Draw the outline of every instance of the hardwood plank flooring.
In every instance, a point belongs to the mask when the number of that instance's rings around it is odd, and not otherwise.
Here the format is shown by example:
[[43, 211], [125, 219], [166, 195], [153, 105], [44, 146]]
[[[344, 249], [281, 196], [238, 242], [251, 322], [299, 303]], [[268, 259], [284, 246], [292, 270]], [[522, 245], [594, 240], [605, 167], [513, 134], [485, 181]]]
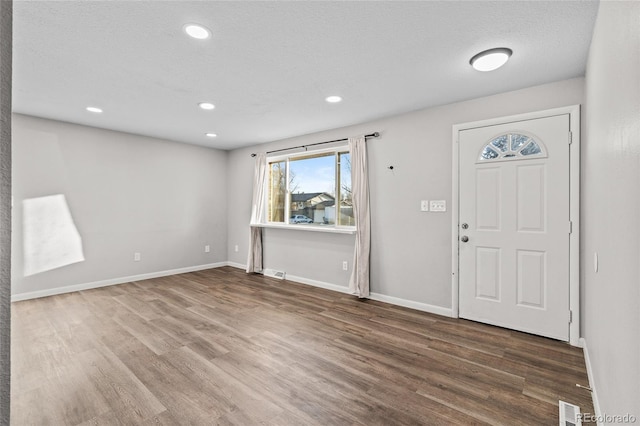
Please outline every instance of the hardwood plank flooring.
[[577, 404], [586, 413], [594, 413], [590, 393], [575, 384], [588, 385], [582, 351], [561, 342], [463, 320], [451, 319], [308, 286], [251, 275], [231, 266], [14, 303], [12, 311], [12, 425], [451, 425], [513, 425], [558, 425], [558, 399]]

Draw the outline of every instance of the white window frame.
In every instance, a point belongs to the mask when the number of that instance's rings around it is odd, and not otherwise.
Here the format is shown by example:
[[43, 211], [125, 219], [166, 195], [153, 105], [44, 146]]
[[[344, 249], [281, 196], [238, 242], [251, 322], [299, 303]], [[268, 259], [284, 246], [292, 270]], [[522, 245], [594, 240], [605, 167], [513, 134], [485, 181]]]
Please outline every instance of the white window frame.
[[[342, 145], [331, 148], [317, 149], [287, 154], [275, 155], [266, 157], [266, 169], [269, 170], [270, 163], [285, 161], [286, 165], [286, 173], [285, 180], [287, 188], [285, 192], [285, 201], [284, 222], [269, 222], [268, 202], [265, 202], [264, 209], [264, 222], [260, 226], [266, 228], [289, 229], [316, 232], [322, 232], [346, 234], [355, 234], [356, 226], [347, 226], [335, 224], [331, 225], [315, 225], [303, 226], [289, 223], [290, 217], [291, 194], [289, 190], [289, 174], [290, 170], [289, 163], [290, 159], [303, 159], [306, 157], [318, 156], [320, 154], [333, 154], [335, 159], [336, 202], [339, 203], [339, 198], [340, 172], [338, 162], [338, 155], [342, 153], [350, 153], [348, 145]], [[268, 179], [265, 182], [265, 200], [269, 199], [270, 195], [270, 183]], [[339, 212], [339, 206], [336, 204], [336, 219]]]

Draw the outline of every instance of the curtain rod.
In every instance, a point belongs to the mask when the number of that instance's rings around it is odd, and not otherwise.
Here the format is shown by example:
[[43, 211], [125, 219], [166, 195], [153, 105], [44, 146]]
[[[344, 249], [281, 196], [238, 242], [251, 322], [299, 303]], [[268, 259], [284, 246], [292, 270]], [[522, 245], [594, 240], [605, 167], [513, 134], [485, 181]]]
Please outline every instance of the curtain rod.
[[[301, 148], [307, 148], [307, 147], [319, 145], [339, 142], [348, 141], [348, 138], [339, 139], [328, 141], [315, 143], [298, 146], [294, 147], [280, 149], [276, 150], [268, 151], [265, 153], [267, 154]], [[379, 132], [373, 132], [375, 133], [365, 135], [365, 139], [368, 138], [376, 138], [380, 136]], [[251, 157], [255, 157], [257, 154], [252, 152]]]

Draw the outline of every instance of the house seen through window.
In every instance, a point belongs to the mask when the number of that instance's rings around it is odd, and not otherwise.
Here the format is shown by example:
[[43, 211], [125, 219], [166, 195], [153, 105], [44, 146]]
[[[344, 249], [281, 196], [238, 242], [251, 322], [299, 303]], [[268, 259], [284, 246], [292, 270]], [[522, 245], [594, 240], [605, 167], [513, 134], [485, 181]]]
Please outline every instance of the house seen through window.
[[269, 222], [306, 226], [355, 226], [352, 204], [351, 187], [351, 168], [350, 153], [345, 148], [341, 150], [308, 154], [299, 154], [267, 159], [269, 169], [267, 216]]

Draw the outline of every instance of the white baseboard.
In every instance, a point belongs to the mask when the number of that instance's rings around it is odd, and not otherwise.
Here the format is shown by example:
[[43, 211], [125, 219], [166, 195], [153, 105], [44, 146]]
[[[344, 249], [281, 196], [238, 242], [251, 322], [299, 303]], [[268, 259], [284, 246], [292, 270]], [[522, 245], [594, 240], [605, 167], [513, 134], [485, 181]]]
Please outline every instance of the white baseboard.
[[11, 301], [14, 302], [73, 292], [108, 286], [121, 284], [130, 282], [179, 274], [227, 266], [227, 262], [219, 262], [215, 263], [181, 268], [155, 272], [111, 279], [67, 286], [12, 295]]
[[446, 308], [415, 301], [374, 293], [370, 293], [370, 298], [374, 300], [380, 301], [391, 304], [405, 307], [442, 316], [452, 317], [453, 313], [451, 308]]
[[[12, 295], [12, 302], [20, 301], [55, 295], [96, 288], [136, 281], [185, 273], [228, 266], [244, 270], [246, 270], [246, 265], [228, 261], [208, 264], [150, 273], [93, 282], [73, 285], [38, 291], [16, 294]], [[375, 293], [370, 293], [370, 299], [392, 304], [430, 313], [452, 317], [452, 309]], [[291, 275], [287, 274], [285, 279], [287, 280], [342, 293], [349, 294], [348, 287]]]
[[[583, 350], [587, 372], [588, 376], [589, 386], [592, 390], [592, 398], [594, 407], [595, 415], [597, 419], [601, 419], [601, 411], [599, 403], [598, 396], [596, 388], [595, 379], [589, 354], [586, 340], [584, 338], [580, 338], [579, 340]], [[602, 423], [598, 422], [598, 426]]]
[[[395, 305], [444, 316], [452, 317], [452, 309], [427, 304], [385, 295], [376, 293], [370, 293], [369, 298], [375, 300]], [[287, 280], [309, 285], [343, 293], [348, 294], [350, 293], [348, 287], [300, 277], [287, 274], [285, 279]]]
[[348, 287], [309, 279], [301, 277], [291, 275], [287, 274], [285, 278], [286, 280], [309, 285], [316, 287], [318, 287], [329, 290], [336, 291], [342, 293], [349, 293]]
[[228, 266], [244, 270], [246, 270], [247, 266], [246, 264], [242, 264], [234, 262], [228, 261], [226, 262], [226, 266]]

